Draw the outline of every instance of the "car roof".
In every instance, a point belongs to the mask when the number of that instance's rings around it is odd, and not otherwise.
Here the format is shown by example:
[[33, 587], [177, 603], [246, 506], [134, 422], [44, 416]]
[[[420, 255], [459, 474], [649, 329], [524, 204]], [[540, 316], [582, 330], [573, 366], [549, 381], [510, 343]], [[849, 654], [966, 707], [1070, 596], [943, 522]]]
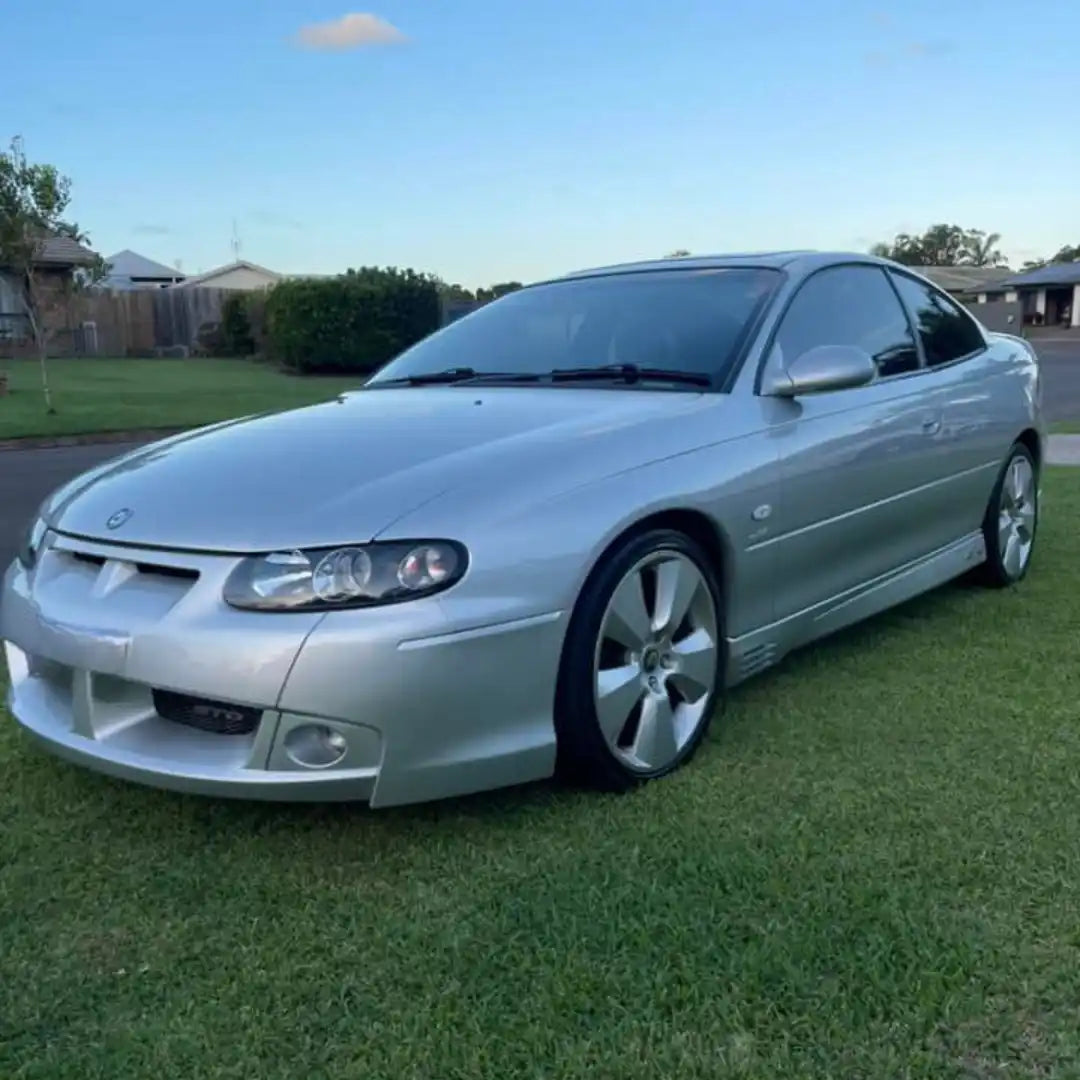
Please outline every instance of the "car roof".
[[846, 252], [825, 252], [809, 250], [765, 251], [764, 252], [679, 256], [610, 265], [575, 271], [550, 280], [554, 281], [675, 269], [684, 270], [699, 270], [737, 268], [781, 269], [801, 275], [832, 264], [858, 262], [879, 265], [897, 265], [888, 260], [864, 253]]

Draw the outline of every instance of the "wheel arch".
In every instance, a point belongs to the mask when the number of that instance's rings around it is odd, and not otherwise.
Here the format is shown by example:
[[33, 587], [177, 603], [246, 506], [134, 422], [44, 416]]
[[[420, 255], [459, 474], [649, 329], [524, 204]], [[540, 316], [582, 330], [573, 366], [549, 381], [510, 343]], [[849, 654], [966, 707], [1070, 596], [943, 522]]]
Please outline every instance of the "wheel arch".
[[1037, 471], [1042, 469], [1042, 444], [1039, 432], [1030, 426], [1019, 434], [1015, 441], [1025, 447], [1031, 454]]
[[726, 626], [727, 608], [731, 594], [731, 575], [733, 571], [733, 553], [729, 537], [714, 519], [700, 509], [685, 507], [672, 507], [658, 510], [636, 520], [611, 538], [594, 560], [582, 584], [579, 596], [612, 552], [631, 538], [655, 529], [669, 528], [683, 533], [699, 544], [710, 558], [719, 578], [723, 594], [721, 598], [724, 609], [723, 614]]

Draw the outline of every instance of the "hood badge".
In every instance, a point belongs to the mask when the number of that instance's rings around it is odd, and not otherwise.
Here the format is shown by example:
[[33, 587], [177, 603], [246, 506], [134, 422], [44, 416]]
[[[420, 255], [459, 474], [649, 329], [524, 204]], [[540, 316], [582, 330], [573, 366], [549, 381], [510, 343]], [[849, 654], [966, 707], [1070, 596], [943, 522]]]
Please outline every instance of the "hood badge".
[[109, 516], [105, 523], [107, 528], [111, 530], [117, 529], [128, 521], [133, 515], [133, 510], [126, 508], [122, 508]]

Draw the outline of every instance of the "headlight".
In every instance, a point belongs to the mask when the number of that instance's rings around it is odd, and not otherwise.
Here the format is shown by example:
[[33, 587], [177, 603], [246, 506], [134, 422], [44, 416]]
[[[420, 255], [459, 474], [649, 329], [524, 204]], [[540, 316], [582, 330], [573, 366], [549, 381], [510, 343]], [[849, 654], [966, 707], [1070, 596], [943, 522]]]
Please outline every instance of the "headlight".
[[464, 575], [469, 559], [463, 546], [449, 541], [411, 541], [370, 544], [326, 549], [280, 552], [246, 558], [230, 575], [224, 587], [224, 600], [236, 608], [276, 611], [322, 611], [394, 603], [429, 595], [450, 587]]
[[33, 569], [35, 565], [48, 529], [47, 525], [40, 517], [36, 517], [26, 529], [17, 549], [17, 557], [20, 564], [27, 570]]

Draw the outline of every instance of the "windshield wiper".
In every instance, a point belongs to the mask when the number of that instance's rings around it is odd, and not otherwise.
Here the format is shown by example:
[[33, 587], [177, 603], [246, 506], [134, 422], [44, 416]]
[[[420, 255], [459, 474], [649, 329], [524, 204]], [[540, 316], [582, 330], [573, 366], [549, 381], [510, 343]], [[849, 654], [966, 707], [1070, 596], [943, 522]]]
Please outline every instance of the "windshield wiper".
[[549, 373], [553, 381], [621, 381], [631, 384], [646, 381], [666, 381], [708, 387], [712, 385], [712, 379], [704, 373], [651, 367], [644, 367], [633, 364], [613, 364], [594, 367], [555, 369]]
[[470, 367], [458, 367], [438, 371], [373, 381], [368, 387], [375, 389], [381, 386], [416, 386], [485, 381], [512, 382], [536, 382], [540, 380], [540, 375], [529, 373], [478, 371]]

